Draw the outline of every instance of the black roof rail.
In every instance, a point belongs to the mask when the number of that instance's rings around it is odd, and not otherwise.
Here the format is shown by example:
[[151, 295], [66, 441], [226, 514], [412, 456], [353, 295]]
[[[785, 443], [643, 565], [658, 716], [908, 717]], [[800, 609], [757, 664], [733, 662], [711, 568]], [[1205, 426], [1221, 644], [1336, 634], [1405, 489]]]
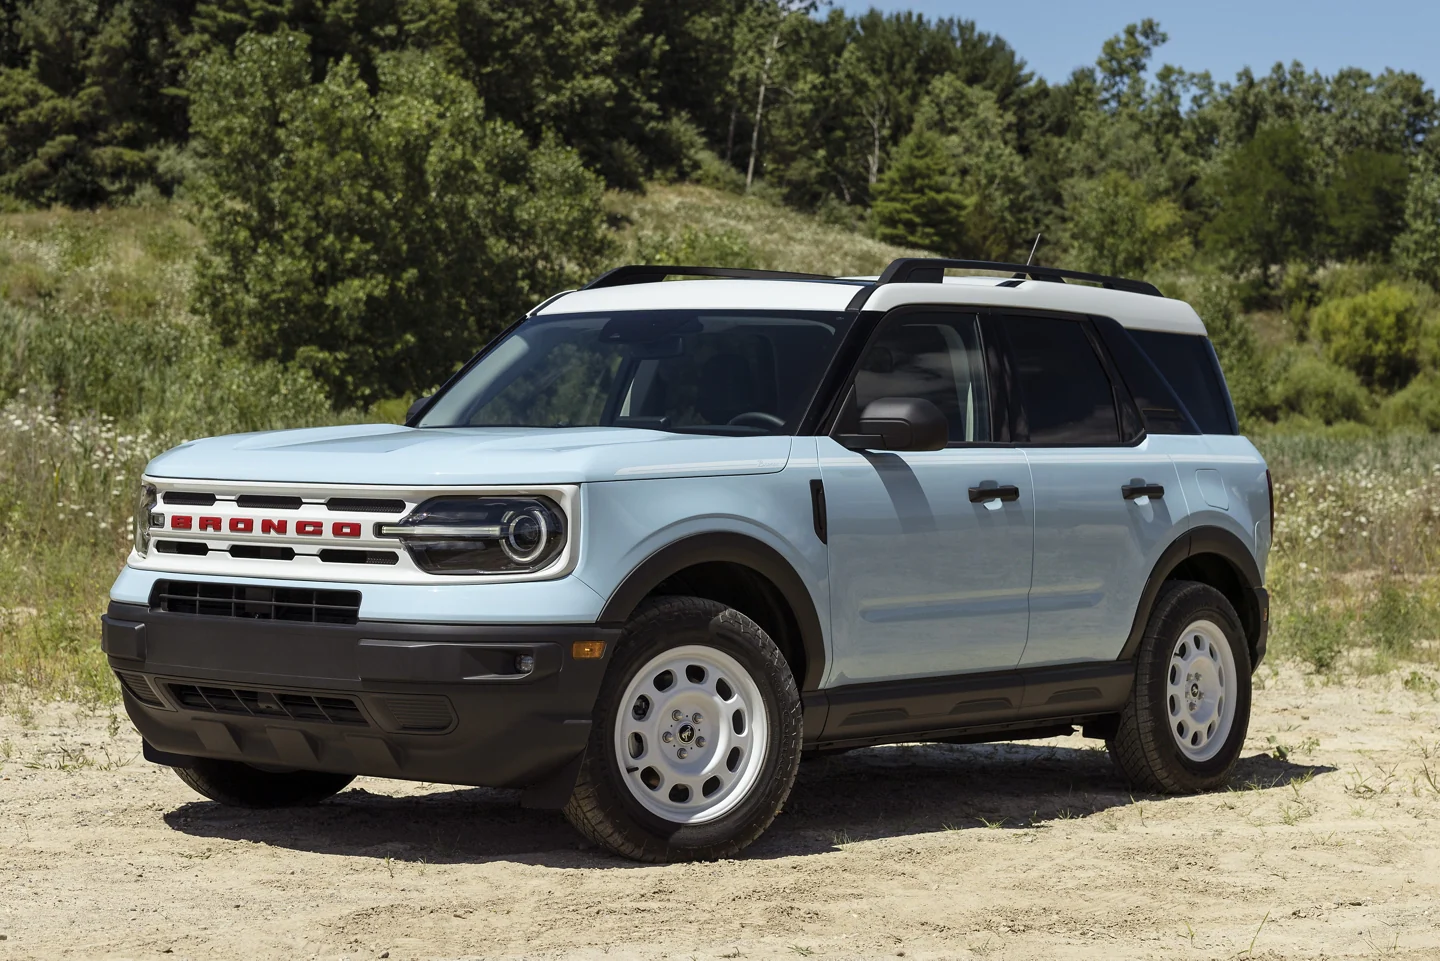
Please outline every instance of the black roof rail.
[[628, 265], [615, 268], [603, 274], [582, 288], [586, 290], [646, 283], [659, 282], [673, 276], [711, 277], [732, 279], [775, 280], [834, 281], [834, 277], [816, 274], [756, 269], [697, 266], [644, 265]]
[[1073, 280], [1095, 283], [1106, 288], [1154, 296], [1163, 296], [1158, 288], [1148, 282], [1050, 267], [969, 260], [934, 258], [901, 258], [892, 262], [879, 276], [877, 286], [889, 283], [942, 283], [945, 269], [976, 269], [1014, 273], [1015, 278], [1042, 281], [1062, 282]]

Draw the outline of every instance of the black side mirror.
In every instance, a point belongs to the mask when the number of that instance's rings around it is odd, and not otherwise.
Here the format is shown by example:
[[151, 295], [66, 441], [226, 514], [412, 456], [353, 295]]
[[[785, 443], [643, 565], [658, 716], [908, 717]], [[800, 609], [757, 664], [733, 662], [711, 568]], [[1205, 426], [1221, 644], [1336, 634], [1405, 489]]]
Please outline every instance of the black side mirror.
[[408, 425], [414, 420], [417, 415], [425, 406], [431, 400], [433, 395], [427, 395], [419, 398], [410, 405], [405, 416], [405, 424]]
[[838, 436], [837, 441], [850, 450], [926, 451], [944, 449], [948, 442], [948, 423], [943, 413], [930, 401], [919, 398], [891, 397], [875, 400], [865, 407], [860, 417], [860, 434]]

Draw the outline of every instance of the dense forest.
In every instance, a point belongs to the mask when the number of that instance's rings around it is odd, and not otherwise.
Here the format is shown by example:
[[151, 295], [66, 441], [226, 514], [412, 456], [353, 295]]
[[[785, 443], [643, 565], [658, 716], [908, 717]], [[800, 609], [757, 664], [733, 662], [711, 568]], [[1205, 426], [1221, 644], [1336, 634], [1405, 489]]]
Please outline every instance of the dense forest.
[[444, 0], [190, 0], [0, 0], [0, 206], [12, 210], [180, 203], [204, 235], [192, 303], [226, 345], [309, 372], [341, 408], [423, 390], [525, 305], [609, 263], [615, 252], [605, 191], [644, 191], [649, 183], [688, 181], [786, 206], [888, 243], [987, 260], [1025, 259], [1039, 234], [1038, 262], [1151, 278], [1195, 302], [1211, 325], [1246, 420], [1440, 426], [1440, 140], [1431, 140], [1440, 107], [1421, 77], [1403, 71], [1316, 73], [1296, 64], [1221, 79], [1162, 63], [1166, 33], [1152, 20], [1127, 26], [1062, 84], [1035, 78], [1014, 46], [964, 20], [871, 12], [858, 16], [795, 0]]

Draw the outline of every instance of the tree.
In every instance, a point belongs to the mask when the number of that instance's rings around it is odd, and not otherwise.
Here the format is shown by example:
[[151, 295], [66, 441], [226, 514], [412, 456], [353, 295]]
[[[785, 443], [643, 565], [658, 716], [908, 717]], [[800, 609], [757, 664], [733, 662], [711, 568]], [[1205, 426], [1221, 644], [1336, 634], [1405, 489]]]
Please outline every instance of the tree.
[[1222, 161], [1211, 186], [1218, 212], [1205, 230], [1206, 244], [1217, 257], [1240, 269], [1256, 269], [1267, 279], [1270, 268], [1312, 255], [1321, 223], [1319, 192], [1314, 182], [1313, 153], [1297, 124], [1261, 128], [1250, 142], [1230, 152]]
[[341, 407], [430, 387], [532, 302], [595, 269], [606, 248], [598, 178], [584, 170], [576, 154], [545, 140], [533, 150], [518, 128], [486, 117], [476, 91], [433, 56], [407, 51], [376, 56], [377, 88], [372, 92], [351, 59], [338, 61], [320, 82], [312, 82], [307, 37], [285, 30], [241, 38], [233, 55], [216, 50], [194, 68], [192, 120], [202, 170], [195, 192], [207, 246], [197, 274], [197, 304], [226, 340], [254, 356], [295, 363], [315, 373]]
[[0, 67], [0, 190], [34, 203], [90, 207], [126, 196], [142, 184], [159, 180], [167, 188], [160, 161], [166, 145], [182, 141], [186, 134], [184, 102], [177, 89], [182, 67], [177, 45], [190, 4], [147, 0], [89, 0], [85, 2], [41, 0], [15, 5], [3, 28]]
[[1165, 44], [1169, 39], [1155, 20], [1148, 18], [1137, 24], [1129, 24], [1122, 33], [1105, 41], [1098, 62], [1102, 105], [1113, 110], [1140, 107], [1146, 93], [1144, 74], [1155, 49]]
[[1008, 260], [1027, 237], [1033, 237], [1029, 191], [1022, 159], [1015, 147], [1014, 118], [1000, 108], [996, 96], [987, 90], [968, 84], [952, 73], [935, 79], [916, 114], [916, 129], [940, 134], [949, 159], [952, 175], [966, 201], [967, 211], [959, 244], [953, 255], [994, 260]]
[[1109, 275], [1143, 277], [1154, 267], [1165, 266], [1182, 260], [1191, 249], [1179, 206], [1167, 197], [1149, 198], [1142, 183], [1116, 170], [1095, 179], [1071, 182], [1067, 240], [1079, 268]]
[[941, 135], [923, 128], [915, 130], [901, 142], [888, 168], [876, 183], [871, 216], [876, 238], [886, 242], [917, 247], [950, 256], [958, 256], [965, 242], [964, 224], [970, 213], [969, 198], [962, 192], [954, 172], [950, 154]]
[[1325, 195], [1326, 246], [1334, 256], [1344, 259], [1364, 259], [1387, 254], [1405, 222], [1405, 203], [1409, 174], [1409, 163], [1400, 153], [1358, 149], [1344, 156]]
[[1399, 266], [1409, 274], [1435, 287], [1440, 289], [1440, 162], [1424, 158], [1416, 161], [1409, 180], [1405, 203], [1404, 228], [1393, 244], [1393, 256]]

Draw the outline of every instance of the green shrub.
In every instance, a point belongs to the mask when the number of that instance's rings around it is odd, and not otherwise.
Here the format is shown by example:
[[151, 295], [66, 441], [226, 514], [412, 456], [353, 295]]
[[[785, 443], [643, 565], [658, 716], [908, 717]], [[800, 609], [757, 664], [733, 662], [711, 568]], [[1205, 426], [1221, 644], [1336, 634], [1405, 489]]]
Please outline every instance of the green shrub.
[[757, 259], [744, 233], [732, 228], [703, 229], [687, 225], [678, 233], [647, 231], [636, 232], [632, 260], [637, 263], [752, 268], [757, 266]]
[[1275, 653], [1280, 656], [1297, 658], [1317, 673], [1327, 674], [1336, 668], [1349, 645], [1348, 618], [1345, 612], [1333, 610], [1323, 603], [1310, 599], [1291, 598], [1277, 622], [1274, 643]]
[[693, 157], [695, 169], [689, 178], [699, 185], [736, 194], [744, 194], [745, 176], [709, 149], [703, 149], [696, 152]]
[[1376, 597], [1365, 613], [1364, 624], [1367, 632], [1382, 653], [1402, 657], [1413, 653], [1417, 641], [1428, 626], [1429, 616], [1426, 606], [1413, 590], [1392, 578], [1386, 577], [1381, 582]]
[[440, 57], [414, 52], [378, 55], [373, 94], [348, 58], [333, 65], [324, 80], [313, 84], [305, 36], [285, 31], [241, 38], [233, 55], [218, 51], [192, 69], [191, 121], [199, 170], [192, 186], [207, 244], [197, 275], [197, 303], [225, 340], [254, 357], [296, 363], [314, 372], [340, 407], [398, 395], [442, 381], [457, 364], [537, 300], [595, 271], [609, 246], [601, 205], [602, 181], [583, 167], [576, 153], [546, 140], [534, 146], [513, 126], [486, 118], [484, 106], [469, 83], [446, 72]]
[[1353, 371], [1369, 385], [1390, 389], [1401, 387], [1418, 371], [1422, 320], [1418, 298], [1410, 291], [1391, 283], [1382, 283], [1367, 293], [1326, 301], [1315, 308], [1311, 315], [1310, 327], [1331, 360]]
[[1280, 416], [1296, 415], [1314, 420], [1327, 425], [1345, 421], [1360, 421], [1366, 416], [1370, 401], [1368, 393], [1356, 374], [1302, 349], [1296, 349], [1279, 359], [1270, 394], [1275, 409]]
[[1383, 401], [1379, 409], [1377, 420], [1382, 426], [1392, 429], [1414, 428], [1432, 432], [1440, 432], [1440, 374], [1432, 372], [1418, 377], [1401, 390]]
[[97, 414], [171, 442], [202, 436], [325, 423], [335, 420], [323, 387], [306, 372], [271, 361], [257, 362], [222, 347], [217, 337], [202, 324], [158, 317], [147, 320], [91, 314], [36, 313], [0, 304], [0, 400], [21, 395], [22, 389], [30, 402], [42, 402], [48, 395], [61, 413], [71, 416]]

